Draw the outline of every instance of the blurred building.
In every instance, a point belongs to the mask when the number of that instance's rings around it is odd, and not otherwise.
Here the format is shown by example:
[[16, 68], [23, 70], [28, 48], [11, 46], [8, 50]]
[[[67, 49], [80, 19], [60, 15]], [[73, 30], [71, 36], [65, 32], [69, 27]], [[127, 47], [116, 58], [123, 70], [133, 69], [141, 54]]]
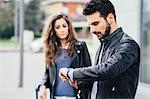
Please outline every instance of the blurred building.
[[82, 10], [84, 5], [87, 0], [46, 0], [42, 2], [41, 10], [42, 9], [44, 11], [46, 19], [45, 17], [45, 21], [47, 21], [48, 18], [55, 14], [57, 14], [61, 12], [67, 14], [71, 20], [73, 25], [74, 26], [76, 31], [80, 36], [81, 37], [86, 37], [87, 34], [88, 36], [89, 31], [89, 29], [88, 25], [86, 21], [86, 17], [82, 14]]
[[142, 5], [141, 12], [142, 10], [141, 15], [141, 34], [140, 32], [141, 38], [141, 49], [142, 47], [141, 56], [142, 56], [141, 61], [141, 68], [140, 81], [146, 83], [146, 84], [150, 84], [150, 0], [142, 0]]
[[[113, 3], [115, 7], [116, 11], [118, 27], [122, 27], [125, 32], [132, 37], [133, 37], [133, 39], [137, 41], [141, 48], [141, 58], [140, 77], [140, 82], [145, 84], [150, 85], [150, 51], [149, 53], [150, 49], [150, 0], [111, 0]], [[88, 0], [45, 0], [42, 4], [42, 8], [44, 11], [46, 16], [49, 16], [53, 14], [54, 13], [63, 12], [69, 15], [72, 21], [73, 21], [73, 25], [77, 28], [86, 27], [88, 27], [86, 22], [86, 18], [82, 15], [82, 9], [84, 5], [84, 3]], [[95, 42], [95, 38], [93, 41], [94, 47], [98, 46], [97, 42]]]
[[2, 4], [2, 0], [0, 0], [0, 6]]

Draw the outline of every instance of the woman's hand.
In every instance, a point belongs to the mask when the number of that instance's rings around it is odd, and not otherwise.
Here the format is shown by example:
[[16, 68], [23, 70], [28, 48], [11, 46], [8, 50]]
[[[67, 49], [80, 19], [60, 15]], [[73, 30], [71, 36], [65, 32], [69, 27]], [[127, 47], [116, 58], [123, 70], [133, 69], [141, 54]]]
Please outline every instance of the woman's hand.
[[41, 85], [43, 86], [40, 86], [39, 95], [39, 99], [46, 99], [46, 89], [45, 85]]

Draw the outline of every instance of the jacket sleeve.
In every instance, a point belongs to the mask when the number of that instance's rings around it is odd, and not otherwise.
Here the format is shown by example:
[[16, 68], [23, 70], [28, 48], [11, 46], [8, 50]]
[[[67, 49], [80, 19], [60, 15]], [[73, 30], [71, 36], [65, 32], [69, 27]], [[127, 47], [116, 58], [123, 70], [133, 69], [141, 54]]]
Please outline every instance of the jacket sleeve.
[[[87, 46], [85, 42], [82, 42], [80, 48], [79, 48], [81, 52], [79, 57], [81, 57], [79, 59], [80, 63], [80, 67], [87, 67], [92, 65], [90, 56]], [[88, 94], [92, 87], [92, 82], [88, 81], [78, 81], [78, 90], [81, 90], [79, 91], [80, 99], [87, 99], [88, 98]]]
[[[81, 44], [82, 47], [81, 52], [82, 52], [80, 56], [80, 61], [83, 61], [81, 62], [80, 63], [80, 67], [87, 67], [92, 65], [90, 56], [87, 46], [85, 42], [82, 42], [82, 46]], [[81, 89], [87, 89], [87, 86], [91, 86], [91, 82], [87, 81], [78, 81], [78, 88]]]
[[44, 75], [44, 76], [39, 85], [38, 86], [38, 90], [40, 86], [45, 85], [47, 89], [48, 88], [50, 87], [49, 84], [50, 86], [49, 82], [50, 84], [49, 80], [50, 82], [49, 77], [48, 73], [49, 75], [49, 71], [50, 70], [46, 69]]
[[[95, 80], [93, 81], [98, 80], [107, 80], [111, 79], [115, 77], [121, 73], [127, 70], [134, 62], [139, 61], [140, 54], [139, 47], [134, 41], [130, 40], [128, 40], [120, 42], [120, 44], [117, 49], [115, 53], [109, 58], [108, 59], [106, 62], [93, 66], [82, 68], [75, 69], [73, 73], [73, 79], [76, 80]], [[135, 68], [137, 68], [136, 66]]]
[[83, 45], [82, 49], [83, 47], [82, 51], [83, 53], [81, 57], [83, 60], [82, 67], [87, 67], [92, 65], [90, 56], [87, 46], [85, 42], [83, 42], [82, 47]]

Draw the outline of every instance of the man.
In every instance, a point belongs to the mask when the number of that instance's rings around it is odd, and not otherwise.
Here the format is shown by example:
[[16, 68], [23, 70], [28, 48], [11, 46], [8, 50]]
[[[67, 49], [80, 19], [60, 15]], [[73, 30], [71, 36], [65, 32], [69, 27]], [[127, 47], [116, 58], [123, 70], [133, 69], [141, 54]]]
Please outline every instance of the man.
[[73, 69], [61, 68], [59, 72], [59, 74], [60, 78], [64, 81], [68, 80], [68, 79], [73, 82], [76, 81], [86, 80], [93, 81], [93, 86], [91, 90], [89, 99], [134, 99], [135, 97], [136, 92], [137, 88], [139, 75], [140, 57], [140, 49], [137, 43], [130, 37], [125, 33], [123, 32], [122, 28], [118, 28], [117, 26], [115, 10], [113, 4], [108, 0], [92, 0], [86, 4], [83, 10], [83, 15], [87, 16], [87, 20], [90, 26], [91, 30], [91, 32], [95, 34], [98, 38], [100, 40], [101, 44], [98, 50], [97, 51], [95, 59], [95, 64], [92, 66], [84, 68]]

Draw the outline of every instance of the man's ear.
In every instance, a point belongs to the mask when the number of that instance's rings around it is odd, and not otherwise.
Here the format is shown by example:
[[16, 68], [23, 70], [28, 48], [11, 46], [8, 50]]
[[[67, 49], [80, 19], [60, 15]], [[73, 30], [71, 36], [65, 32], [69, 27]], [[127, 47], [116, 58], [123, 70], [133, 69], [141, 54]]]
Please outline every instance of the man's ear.
[[106, 18], [109, 24], [113, 24], [111, 23], [114, 22], [114, 15], [111, 13], [109, 13]]

